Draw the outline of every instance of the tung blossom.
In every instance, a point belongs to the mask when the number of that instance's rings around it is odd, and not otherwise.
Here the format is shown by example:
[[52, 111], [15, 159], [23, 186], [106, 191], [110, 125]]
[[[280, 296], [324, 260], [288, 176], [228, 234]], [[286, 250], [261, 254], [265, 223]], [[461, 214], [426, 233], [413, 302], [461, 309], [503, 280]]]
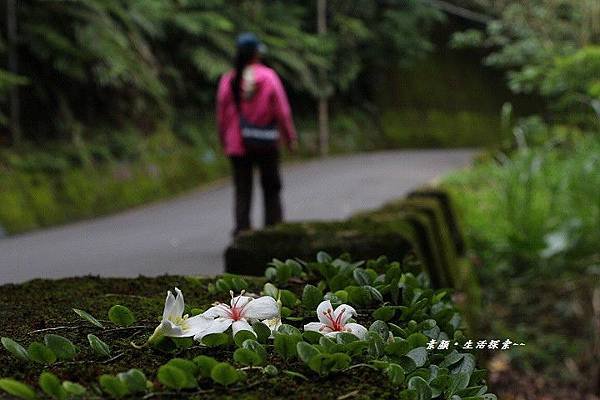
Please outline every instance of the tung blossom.
[[204, 328], [194, 336], [194, 340], [200, 340], [205, 336], [209, 334], [225, 332], [231, 326], [234, 337], [238, 331], [245, 330], [255, 333], [250, 324], [251, 322], [258, 321], [276, 319], [280, 318], [280, 311], [276, 301], [271, 296], [265, 296], [254, 299], [248, 296], [244, 296], [243, 290], [240, 296], [234, 296], [232, 291], [230, 304], [222, 303], [218, 303], [209, 309], [201, 315], [210, 321]]
[[163, 336], [172, 337], [189, 337], [194, 336], [205, 328], [212, 321], [201, 315], [194, 316], [189, 318], [187, 314], [183, 316], [184, 308], [184, 298], [180, 289], [174, 288], [177, 296], [173, 296], [171, 291], [167, 292], [163, 314], [161, 322], [152, 335], [148, 340], [148, 344]]
[[321, 333], [326, 336], [334, 337], [343, 332], [350, 333], [356, 336], [361, 340], [366, 338], [368, 332], [366, 328], [358, 323], [348, 322], [353, 316], [356, 316], [356, 312], [353, 307], [343, 304], [339, 306], [334, 310], [329, 299], [320, 303], [317, 308], [317, 315], [320, 322], [313, 322], [309, 323], [304, 326], [304, 331], [315, 331]]

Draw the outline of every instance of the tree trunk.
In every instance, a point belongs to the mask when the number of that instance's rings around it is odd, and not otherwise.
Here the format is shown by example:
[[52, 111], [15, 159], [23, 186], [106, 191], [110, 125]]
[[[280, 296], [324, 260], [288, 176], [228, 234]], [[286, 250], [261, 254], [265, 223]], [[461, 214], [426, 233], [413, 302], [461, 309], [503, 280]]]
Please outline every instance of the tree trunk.
[[[18, 74], [17, 35], [16, 0], [7, 0], [6, 7], [7, 5], [7, 28], [8, 50], [8, 71], [14, 74]], [[9, 98], [10, 110], [10, 117], [9, 128], [11, 135], [12, 143], [17, 144], [21, 141], [20, 120], [20, 105], [19, 100], [18, 85], [13, 85], [10, 90]]]
[[[319, 151], [322, 156], [327, 155], [329, 151], [329, 123], [328, 102], [327, 93], [321, 93], [319, 97], [318, 108], [319, 143]], [[326, 0], [317, 0], [317, 31], [319, 35], [325, 35], [327, 30], [327, 20], [326, 22], [327, 5]], [[326, 88], [327, 74], [326, 70], [322, 68], [319, 74], [319, 78], [322, 88]]]

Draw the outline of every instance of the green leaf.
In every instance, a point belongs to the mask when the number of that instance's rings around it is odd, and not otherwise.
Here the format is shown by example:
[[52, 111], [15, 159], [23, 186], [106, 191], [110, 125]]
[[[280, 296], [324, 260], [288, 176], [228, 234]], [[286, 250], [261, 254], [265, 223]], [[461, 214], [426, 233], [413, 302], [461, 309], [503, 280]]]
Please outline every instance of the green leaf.
[[189, 376], [186, 372], [181, 369], [171, 365], [166, 364], [160, 367], [158, 371], [157, 378], [161, 384], [168, 388], [179, 390], [187, 387], [189, 383]]
[[80, 384], [69, 381], [62, 381], [62, 386], [66, 392], [72, 396], [81, 396], [85, 394], [86, 392], [86, 388], [81, 385]]
[[289, 335], [301, 335], [301, 333], [299, 329], [293, 326], [287, 324], [283, 324], [279, 327], [277, 332], [282, 334]]
[[309, 380], [306, 376], [300, 373], [293, 371], [287, 370], [283, 370], [282, 373], [286, 375], [290, 376], [294, 378], [298, 378], [307, 381]]
[[228, 292], [232, 289], [228, 282], [224, 279], [220, 278], [215, 283], [216, 290], [222, 293], [224, 293]]
[[126, 372], [119, 373], [117, 376], [121, 381], [125, 383], [130, 393], [139, 393], [147, 391], [147, 379], [145, 375], [141, 370], [137, 369], [131, 369]]
[[458, 391], [467, 387], [469, 383], [470, 374], [466, 373], [460, 373], [456, 374], [452, 374], [448, 376], [450, 381], [447, 393], [450, 396], [454, 394]]
[[72, 342], [68, 339], [62, 336], [53, 334], [46, 334], [44, 338], [45, 345], [53, 351], [58, 359], [65, 360], [70, 360], [74, 358], [77, 352], [77, 349]]
[[307, 284], [303, 290], [302, 299], [302, 303], [305, 308], [309, 310], [315, 310], [318, 305], [323, 301], [323, 295], [322, 291], [313, 285]]
[[296, 304], [298, 300], [297, 296], [292, 292], [288, 290], [284, 289], [286, 290], [281, 290], [279, 291], [280, 299], [282, 303], [283, 306], [290, 307], [294, 307]]
[[385, 344], [385, 353], [392, 356], [399, 357], [403, 356], [409, 352], [411, 348], [410, 344], [407, 340], [396, 338], [394, 342]]
[[454, 350], [450, 353], [449, 353], [439, 365], [440, 368], [447, 368], [452, 365], [455, 364], [461, 360], [464, 356], [464, 354], [459, 353], [455, 350]]
[[307, 342], [311, 344], [318, 344], [320, 340], [320, 339], [323, 335], [320, 333], [316, 331], [304, 331], [302, 334], [303, 339]]
[[240, 292], [243, 290], [247, 289], [248, 285], [248, 283], [242, 278], [238, 276], [234, 276], [232, 277], [231, 278], [231, 283], [235, 292]]
[[332, 258], [330, 255], [323, 251], [319, 251], [317, 254], [316, 258], [319, 263], [330, 263], [332, 262]]
[[193, 361], [199, 368], [200, 376], [207, 378], [211, 376], [211, 372], [214, 367], [219, 363], [213, 357], [201, 355], [194, 358]]
[[321, 352], [314, 346], [303, 341], [301, 341], [296, 344], [297, 353], [299, 357], [304, 363], [308, 363], [312, 357], [316, 356]]
[[416, 390], [417, 394], [417, 400], [430, 400], [432, 395], [431, 389], [426, 381], [422, 378], [418, 376], [413, 376], [408, 382], [408, 388]]
[[73, 307], [73, 311], [83, 319], [89, 322], [98, 327], [102, 328], [104, 327], [101, 322], [97, 320], [97, 319], [87, 312], [83, 310], [74, 308]]
[[202, 339], [202, 343], [209, 347], [215, 347], [228, 344], [229, 342], [229, 336], [225, 333], [214, 333], [204, 336]]
[[11, 339], [3, 336], [0, 340], [5, 349], [11, 353], [14, 356], [23, 361], [30, 361], [27, 350], [17, 342]]
[[263, 345], [262, 345], [258, 342], [256, 340], [249, 339], [245, 341], [244, 341], [242, 345], [243, 348], [248, 349], [254, 352], [259, 356], [261, 361], [259, 365], [263, 364], [267, 357], [267, 353]]
[[368, 352], [371, 358], [379, 358], [384, 352], [385, 344], [382, 338], [378, 333], [374, 332], [368, 332]]
[[277, 368], [273, 365], [268, 365], [264, 367], [263, 372], [265, 374], [271, 376], [277, 376], [279, 372]]
[[359, 284], [357, 285], [364, 286], [369, 285], [371, 284], [371, 280], [369, 275], [364, 269], [360, 268], [356, 268], [353, 272], [353, 276], [354, 280]]
[[424, 366], [427, 360], [427, 351], [425, 347], [420, 347], [413, 349], [405, 355], [414, 361], [416, 366], [419, 367]]
[[271, 329], [265, 324], [259, 321], [256, 321], [252, 323], [252, 327], [257, 336], [257, 341], [261, 343], [266, 343], [266, 342], [271, 335]]
[[67, 393], [63, 387], [62, 388], [61, 382], [56, 375], [49, 372], [43, 372], [39, 378], [39, 385], [45, 394], [55, 399], [63, 400], [67, 397]]
[[254, 332], [246, 330], [240, 330], [235, 334], [234, 339], [235, 344], [239, 347], [241, 347], [243, 342], [246, 340], [251, 339], [253, 340], [257, 338], [257, 336]]
[[174, 358], [169, 360], [166, 365], [178, 368], [184, 372], [187, 376], [186, 388], [193, 388], [197, 386], [196, 378], [200, 372], [198, 366], [193, 361], [181, 358]]
[[263, 288], [263, 291], [264, 295], [272, 297], [276, 300], [278, 300], [279, 294], [279, 290], [276, 286], [271, 283], [266, 283]]
[[395, 310], [393, 307], [387, 306], [382, 306], [375, 310], [372, 315], [376, 320], [388, 321], [392, 320], [395, 314]]
[[276, 333], [274, 340], [274, 347], [276, 352], [283, 358], [287, 360], [297, 355], [296, 347], [298, 342], [302, 341], [302, 336], [299, 334], [291, 334], [291, 335], [280, 333]]
[[417, 400], [418, 397], [417, 392], [417, 391], [413, 389], [408, 389], [410, 390], [405, 390], [400, 393], [399, 398], [401, 400]]
[[30, 359], [36, 362], [43, 364], [51, 364], [55, 362], [57, 358], [55, 353], [49, 348], [43, 344], [38, 342], [32, 342], [29, 346], [27, 351]]
[[18, 381], [11, 378], [2, 378], [0, 381], [0, 388], [9, 394], [13, 396], [17, 397], [21, 399], [31, 400], [36, 398], [35, 391], [28, 385]]
[[422, 347], [426, 346], [428, 342], [428, 338], [424, 335], [421, 333], [417, 332], [410, 335], [407, 339], [411, 347], [411, 348]]
[[373, 322], [369, 328], [369, 331], [372, 332], [376, 333], [385, 341], [387, 341], [389, 337], [389, 328], [387, 324], [383, 321], [379, 320], [377, 320]]
[[318, 373], [324, 375], [347, 368], [350, 365], [351, 359], [347, 354], [343, 353], [325, 354], [321, 353], [311, 358], [308, 363], [309, 368]]
[[243, 348], [239, 348], [234, 351], [233, 357], [235, 361], [243, 365], [253, 366], [260, 365], [263, 361], [259, 355], [253, 351], [249, 349]]
[[110, 347], [96, 336], [92, 334], [87, 334], [87, 338], [91, 347], [96, 354], [101, 356], [104, 357], [110, 357]]
[[121, 398], [125, 396], [129, 393], [126, 384], [116, 377], [116, 376], [104, 374], [99, 377], [99, 383], [102, 390], [110, 396], [114, 398]]
[[469, 353], [464, 353], [461, 361], [452, 369], [452, 373], [465, 373], [469, 375], [474, 371], [476, 362], [475, 357]]
[[133, 314], [127, 307], [120, 305], [115, 305], [110, 308], [108, 314], [109, 320], [115, 324], [119, 326], [126, 327], [131, 326], [135, 322], [135, 318]]
[[213, 381], [222, 385], [227, 386], [235, 383], [240, 379], [240, 375], [236, 369], [228, 363], [224, 362], [220, 362], [214, 367], [211, 372], [211, 377]]
[[394, 363], [390, 363], [386, 369], [386, 373], [392, 385], [397, 386], [403, 383], [404, 382], [405, 374], [403, 368], [399, 365]]

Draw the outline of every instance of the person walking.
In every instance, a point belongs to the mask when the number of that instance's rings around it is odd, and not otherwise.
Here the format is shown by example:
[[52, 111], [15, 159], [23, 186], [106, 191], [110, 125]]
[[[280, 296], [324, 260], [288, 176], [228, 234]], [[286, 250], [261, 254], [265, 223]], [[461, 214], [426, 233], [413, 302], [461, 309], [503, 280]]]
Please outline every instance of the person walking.
[[280, 79], [275, 71], [261, 63], [260, 58], [266, 48], [252, 32], [239, 35], [236, 42], [237, 50], [234, 69], [224, 74], [220, 80], [217, 93], [217, 122], [219, 135], [224, 152], [231, 160], [235, 193], [235, 223], [234, 236], [243, 231], [251, 229], [250, 214], [253, 185], [253, 167], [258, 166], [264, 201], [264, 223], [266, 227], [283, 221], [283, 213], [280, 194], [282, 186], [280, 174], [280, 144], [285, 144], [291, 152], [297, 148], [297, 138], [287, 97]]

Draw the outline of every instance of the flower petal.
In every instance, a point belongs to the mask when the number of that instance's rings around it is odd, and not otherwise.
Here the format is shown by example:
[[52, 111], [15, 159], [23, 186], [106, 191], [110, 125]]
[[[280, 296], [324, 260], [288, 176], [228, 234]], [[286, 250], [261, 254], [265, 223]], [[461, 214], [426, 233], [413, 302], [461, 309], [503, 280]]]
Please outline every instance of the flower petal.
[[157, 331], [160, 330], [163, 336], [172, 337], [181, 337], [182, 333], [182, 331], [181, 327], [175, 324], [169, 320], [163, 320], [157, 329]]
[[233, 297], [231, 300], [231, 307], [244, 308], [251, 300], [252, 302], [253, 298], [248, 296], [244, 296], [240, 295], [240, 296]]
[[328, 313], [330, 310], [332, 314], [333, 312], [333, 308], [330, 301], [329, 300], [325, 300], [318, 305], [316, 310], [318, 318], [320, 322], [329, 326], [332, 324], [331, 320], [324, 314]]
[[182, 323], [182, 333], [181, 337], [189, 337], [194, 336], [199, 333], [207, 329], [214, 320], [215, 319], [205, 317], [202, 315], [197, 315], [187, 319]]
[[269, 319], [278, 317], [280, 313], [276, 300], [269, 296], [263, 296], [247, 303], [247, 304], [243, 310], [242, 315], [243, 318], [257, 320]]
[[355, 323], [349, 323], [344, 326], [344, 331], [345, 331], [354, 335], [360, 339], [363, 340], [367, 337], [368, 333], [368, 329], [363, 326], [359, 324]]
[[305, 324], [304, 327], [304, 331], [313, 331], [318, 332], [322, 334], [324, 334], [333, 331], [330, 327], [325, 324], [318, 322], [310, 322], [312, 323]]
[[330, 338], [334, 338], [340, 333], [342, 332], [338, 331], [330, 331], [332, 332], [328, 332], [324, 333], [325, 336]]
[[183, 294], [180, 289], [179, 290], [176, 286], [175, 291], [177, 295], [175, 301], [171, 314], [177, 317], [181, 317], [183, 315], [184, 309], [184, 299]]
[[239, 320], [232, 323], [232, 332], [234, 337], [239, 331], [244, 330], [252, 332], [256, 337], [256, 334], [248, 322], [244, 320]]
[[215, 318], [219, 317], [224, 318], [229, 318], [231, 315], [229, 309], [230, 311], [230, 306], [224, 303], [221, 303], [219, 304], [208, 309], [208, 310], [201, 314], [202, 315], [207, 318]]
[[[333, 314], [336, 321], [337, 321], [339, 317], [339, 321], [343, 326], [351, 317], [356, 316], [356, 312], [354, 308], [348, 305], [344, 304], [342, 304], [336, 308]], [[341, 313], [341, 318], [340, 316]]]
[[282, 324], [281, 318], [279, 317], [275, 317], [275, 318], [263, 320], [262, 323], [264, 323], [270, 329], [272, 333], [275, 333], [279, 328]]
[[233, 321], [232, 319], [224, 318], [217, 318], [213, 319], [205, 329], [199, 332], [194, 336], [194, 340], [201, 340], [205, 336], [214, 333], [220, 333], [224, 332], [232, 325]]
[[166, 320], [171, 318], [169, 318], [172, 314], [172, 312], [173, 306], [175, 302], [175, 298], [170, 290], [167, 292], [167, 296], [165, 302], [165, 303], [162, 320]]

